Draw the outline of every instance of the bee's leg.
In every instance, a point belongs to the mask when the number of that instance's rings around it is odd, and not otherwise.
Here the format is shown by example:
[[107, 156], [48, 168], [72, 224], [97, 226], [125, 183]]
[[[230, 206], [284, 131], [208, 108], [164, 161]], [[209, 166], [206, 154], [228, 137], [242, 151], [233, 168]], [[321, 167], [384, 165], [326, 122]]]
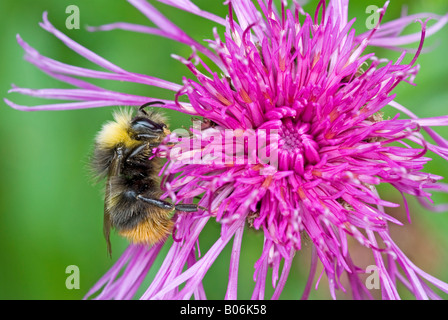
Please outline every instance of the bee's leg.
[[137, 197], [136, 198], [147, 203], [151, 204], [163, 209], [170, 210], [174, 210], [175, 208], [176, 207], [172, 204], [166, 201], [158, 199], [149, 198], [142, 195], [137, 195]]
[[140, 133], [142, 134], [136, 134], [135, 137], [137, 140], [142, 140], [142, 138], [147, 139], [156, 139], [160, 137], [160, 135], [156, 134], [144, 133]]
[[199, 207], [197, 206], [199, 205], [191, 204], [184, 204], [174, 205], [166, 201], [158, 199], [148, 198], [141, 195], [137, 195], [137, 199], [141, 200], [147, 203], [152, 204], [160, 208], [168, 210], [173, 210], [187, 212], [195, 212], [199, 210], [200, 209], [205, 210], [205, 208]]
[[195, 204], [179, 204], [174, 206], [176, 211], [191, 212], [195, 212], [199, 210], [200, 209], [204, 209]]
[[147, 144], [143, 144], [135, 148], [127, 155], [126, 162], [128, 163], [133, 161], [135, 157], [141, 156], [140, 155], [148, 146]]

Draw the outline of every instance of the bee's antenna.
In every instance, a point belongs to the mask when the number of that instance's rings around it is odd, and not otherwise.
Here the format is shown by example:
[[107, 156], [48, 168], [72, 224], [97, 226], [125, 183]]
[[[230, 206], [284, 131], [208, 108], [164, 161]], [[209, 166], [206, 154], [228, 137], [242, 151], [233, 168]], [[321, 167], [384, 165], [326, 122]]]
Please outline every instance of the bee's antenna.
[[147, 103], [146, 103], [142, 105], [139, 107], [139, 111], [145, 114], [146, 115], [148, 115], [146, 111], [143, 109], [145, 108], [152, 105], [157, 104], [159, 104], [164, 105], [165, 103], [161, 101], [152, 101]]

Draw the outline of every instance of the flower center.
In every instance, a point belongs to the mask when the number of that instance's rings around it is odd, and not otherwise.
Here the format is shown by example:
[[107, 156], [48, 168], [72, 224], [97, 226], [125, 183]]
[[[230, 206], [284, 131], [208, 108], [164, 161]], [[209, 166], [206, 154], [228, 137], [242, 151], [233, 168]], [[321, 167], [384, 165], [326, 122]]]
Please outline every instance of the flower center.
[[319, 146], [314, 137], [311, 131], [311, 127], [310, 123], [303, 122], [294, 123], [291, 118], [283, 119], [283, 126], [279, 133], [279, 170], [294, 170], [296, 173], [303, 174], [304, 170], [307, 165], [313, 165], [319, 162], [320, 158], [319, 153]]

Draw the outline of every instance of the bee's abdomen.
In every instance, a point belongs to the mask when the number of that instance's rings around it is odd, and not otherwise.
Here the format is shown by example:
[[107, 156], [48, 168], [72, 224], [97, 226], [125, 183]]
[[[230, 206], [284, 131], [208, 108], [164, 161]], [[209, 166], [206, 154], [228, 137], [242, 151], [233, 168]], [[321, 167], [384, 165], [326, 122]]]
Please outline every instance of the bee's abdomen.
[[111, 191], [108, 198], [106, 198], [106, 205], [109, 208], [110, 216], [113, 226], [119, 230], [128, 230], [136, 227], [147, 216], [157, 214], [161, 209], [155, 206], [152, 206], [138, 199], [138, 195], [150, 195], [154, 198], [160, 198], [160, 189], [157, 182], [146, 176], [140, 176], [137, 172], [133, 171], [132, 174], [125, 171], [122, 176], [116, 177], [110, 180], [111, 186]]
[[149, 244], [150, 245], [157, 243], [165, 239], [171, 232], [173, 227], [173, 223], [172, 221], [161, 216], [158, 214], [150, 214], [145, 216], [136, 226], [131, 229], [127, 229], [119, 230], [119, 234], [127, 238], [130, 242], [135, 243]]
[[120, 193], [116, 193], [112, 194], [106, 199], [106, 203], [105, 205], [109, 208], [110, 218], [113, 226], [118, 229], [129, 229], [135, 227], [144, 217], [144, 208], [139, 206], [139, 204], [136, 198], [137, 193], [132, 190], [124, 190]]

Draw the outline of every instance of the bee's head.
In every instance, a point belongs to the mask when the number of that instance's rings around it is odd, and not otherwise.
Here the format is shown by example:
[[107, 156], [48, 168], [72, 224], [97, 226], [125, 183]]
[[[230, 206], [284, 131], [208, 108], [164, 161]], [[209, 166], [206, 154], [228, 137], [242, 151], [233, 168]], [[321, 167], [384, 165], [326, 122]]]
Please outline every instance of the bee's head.
[[131, 131], [132, 131], [135, 138], [139, 140], [154, 140], [152, 139], [160, 140], [164, 138], [169, 132], [167, 125], [163, 121], [163, 117], [159, 113], [151, 112], [146, 112], [144, 108], [150, 105], [155, 104], [164, 104], [158, 101], [154, 101], [143, 105], [139, 107], [137, 115], [133, 118], [130, 124]]
[[167, 127], [164, 123], [158, 123], [147, 117], [143, 117], [137, 116], [131, 122], [131, 130], [137, 134], [162, 135], [164, 131]]

